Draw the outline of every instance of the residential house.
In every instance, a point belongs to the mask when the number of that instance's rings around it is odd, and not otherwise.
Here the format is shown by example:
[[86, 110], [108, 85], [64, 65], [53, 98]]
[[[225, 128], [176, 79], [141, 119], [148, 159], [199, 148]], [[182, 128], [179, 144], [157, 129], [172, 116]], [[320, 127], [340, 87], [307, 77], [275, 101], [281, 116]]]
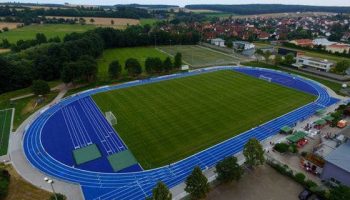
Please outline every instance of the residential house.
[[326, 46], [326, 50], [331, 52], [334, 53], [338, 52], [339, 53], [345, 53], [343, 52], [348, 53], [350, 50], [350, 45], [342, 43], [337, 43], [335, 44], [331, 44], [333, 45]]
[[305, 47], [313, 47], [313, 45], [314, 45], [312, 40], [310, 39], [296, 39], [298, 40], [293, 40], [288, 43], [290, 43], [294, 44], [298, 46]]
[[212, 45], [220, 46], [221, 47], [225, 47], [225, 40], [224, 40], [220, 38], [214, 38], [216, 39], [212, 39], [210, 40]]

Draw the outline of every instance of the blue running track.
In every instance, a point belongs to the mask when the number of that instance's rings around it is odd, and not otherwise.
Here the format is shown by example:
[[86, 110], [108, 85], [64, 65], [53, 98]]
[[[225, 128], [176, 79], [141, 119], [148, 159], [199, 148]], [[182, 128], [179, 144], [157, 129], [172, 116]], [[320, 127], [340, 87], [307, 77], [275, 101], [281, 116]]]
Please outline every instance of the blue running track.
[[[158, 180], [165, 182], [169, 187], [173, 187], [185, 180], [196, 164], [203, 169], [214, 166], [219, 161], [228, 156], [234, 155], [242, 150], [244, 144], [253, 137], [263, 140], [277, 133], [282, 126], [286, 125], [293, 126], [296, 122], [306, 119], [315, 113], [318, 109], [327, 107], [339, 101], [329, 96], [326, 89], [320, 84], [314, 81], [278, 71], [267, 69], [244, 67], [237, 67], [227, 66], [202, 69], [189, 72], [170, 75], [154, 78], [129, 82], [113, 86], [106, 86], [85, 91], [67, 98], [43, 111], [32, 123], [26, 132], [23, 141], [24, 152], [28, 160], [32, 165], [43, 173], [65, 181], [80, 184], [86, 200], [108, 200], [115, 199], [122, 200], [143, 199], [151, 194], [152, 189]], [[127, 147], [115, 131], [108, 123], [101, 112], [92, 100], [91, 95], [102, 92], [178, 78], [216, 71], [218, 70], [234, 70], [258, 78], [262, 76], [271, 78], [271, 82], [318, 96], [317, 100], [297, 109], [207, 149], [170, 165], [150, 170], [142, 171], [141, 166], [137, 165], [120, 172], [113, 172], [105, 156], [127, 149]], [[92, 143], [96, 143], [103, 156], [98, 159], [75, 167], [71, 154], [74, 149], [86, 146]]]

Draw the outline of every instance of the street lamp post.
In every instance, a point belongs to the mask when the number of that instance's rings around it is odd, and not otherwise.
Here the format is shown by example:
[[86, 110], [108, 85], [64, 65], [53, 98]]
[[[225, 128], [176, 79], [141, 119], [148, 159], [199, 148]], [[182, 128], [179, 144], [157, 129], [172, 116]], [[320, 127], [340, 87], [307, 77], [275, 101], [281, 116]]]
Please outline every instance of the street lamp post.
[[45, 177], [44, 180], [46, 182], [49, 184], [50, 184], [51, 187], [55, 198], [55, 200], [58, 200], [56, 193], [53, 186], [54, 181], [53, 180], [48, 178], [49, 177]]

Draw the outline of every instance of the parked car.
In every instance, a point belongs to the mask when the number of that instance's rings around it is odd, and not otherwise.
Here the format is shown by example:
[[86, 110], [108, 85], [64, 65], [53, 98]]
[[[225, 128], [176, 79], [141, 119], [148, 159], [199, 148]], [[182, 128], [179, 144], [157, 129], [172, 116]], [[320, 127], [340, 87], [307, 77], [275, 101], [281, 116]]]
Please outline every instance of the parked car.
[[300, 196], [298, 196], [300, 200], [307, 200], [312, 194], [309, 190], [305, 189], [298, 195]]

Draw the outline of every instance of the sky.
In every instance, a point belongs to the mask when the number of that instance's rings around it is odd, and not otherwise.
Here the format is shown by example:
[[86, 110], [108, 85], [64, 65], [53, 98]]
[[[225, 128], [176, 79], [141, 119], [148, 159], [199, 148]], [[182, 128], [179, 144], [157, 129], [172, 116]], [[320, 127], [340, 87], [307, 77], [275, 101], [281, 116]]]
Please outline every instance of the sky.
[[[66, 2], [73, 4], [96, 5], [104, 5], [127, 4], [131, 3], [146, 4], [161, 4], [178, 5], [182, 6], [190, 4], [241, 4], [260, 3], [283, 4], [290, 4], [309, 5], [332, 6], [350, 6], [350, 0], [15, 0], [17, 2], [32, 3], [58, 3], [62, 4]], [[15, 1], [13, 0], [0, 0], [0, 2], [4, 2]]]

